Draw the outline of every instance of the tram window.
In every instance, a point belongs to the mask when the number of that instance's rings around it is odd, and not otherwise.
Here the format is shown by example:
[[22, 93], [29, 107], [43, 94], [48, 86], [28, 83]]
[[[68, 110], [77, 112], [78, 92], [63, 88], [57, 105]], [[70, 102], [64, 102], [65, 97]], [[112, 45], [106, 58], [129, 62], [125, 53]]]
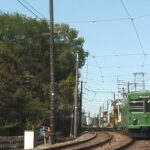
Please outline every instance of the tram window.
[[145, 110], [141, 109], [137, 109], [135, 108], [136, 109], [131, 108], [130, 111], [131, 112], [143, 112]]
[[144, 105], [143, 101], [130, 101], [130, 111], [133, 112], [144, 112]]
[[146, 112], [150, 112], [150, 99], [149, 99], [145, 101], [145, 110]]

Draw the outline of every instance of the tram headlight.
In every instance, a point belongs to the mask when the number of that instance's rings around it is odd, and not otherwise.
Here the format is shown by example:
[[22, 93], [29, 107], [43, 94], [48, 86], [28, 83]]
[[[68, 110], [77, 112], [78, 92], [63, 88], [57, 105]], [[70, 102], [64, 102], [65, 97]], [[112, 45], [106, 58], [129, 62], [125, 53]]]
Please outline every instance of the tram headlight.
[[136, 119], [135, 116], [132, 120], [133, 125], [137, 125], [138, 123], [137, 117]]

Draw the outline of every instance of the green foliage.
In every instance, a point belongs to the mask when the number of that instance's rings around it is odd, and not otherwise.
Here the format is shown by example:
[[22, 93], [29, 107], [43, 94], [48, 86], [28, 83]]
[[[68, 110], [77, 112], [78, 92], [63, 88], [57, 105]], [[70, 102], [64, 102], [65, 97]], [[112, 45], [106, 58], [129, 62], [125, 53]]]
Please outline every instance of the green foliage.
[[[23, 15], [17, 14], [0, 14], [0, 83], [0, 112], [1, 128], [9, 125], [13, 126], [20, 125], [23, 129], [26, 128], [30, 129], [39, 127], [40, 125], [49, 123], [50, 113], [50, 103], [49, 99], [50, 81], [49, 82], [50, 76], [49, 37], [44, 35], [43, 33], [49, 33], [49, 28], [48, 24], [46, 20], [39, 21], [35, 19], [29, 18]], [[85, 58], [88, 54], [84, 52], [83, 45], [85, 39], [78, 37], [78, 32], [74, 29], [65, 24], [55, 24], [54, 52], [55, 66], [56, 103], [58, 107], [56, 113], [58, 118], [63, 117], [69, 119], [72, 112], [73, 97], [75, 80], [75, 67], [76, 53], [79, 52], [79, 67], [81, 68], [85, 62]], [[64, 122], [64, 119], [61, 120]]]

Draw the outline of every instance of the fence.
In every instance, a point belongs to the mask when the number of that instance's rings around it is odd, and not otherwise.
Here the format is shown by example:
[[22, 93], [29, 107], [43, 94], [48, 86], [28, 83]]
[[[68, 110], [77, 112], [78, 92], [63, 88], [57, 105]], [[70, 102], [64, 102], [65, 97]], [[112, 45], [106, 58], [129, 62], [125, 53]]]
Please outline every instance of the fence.
[[[24, 148], [24, 136], [0, 136], [0, 150], [19, 150]], [[44, 143], [43, 137], [39, 136], [37, 136], [35, 140], [35, 146], [39, 145]]]
[[14, 150], [12, 149], [16, 150], [18, 149], [18, 150], [24, 147], [24, 136], [1, 136], [0, 139], [0, 149], [10, 150]]

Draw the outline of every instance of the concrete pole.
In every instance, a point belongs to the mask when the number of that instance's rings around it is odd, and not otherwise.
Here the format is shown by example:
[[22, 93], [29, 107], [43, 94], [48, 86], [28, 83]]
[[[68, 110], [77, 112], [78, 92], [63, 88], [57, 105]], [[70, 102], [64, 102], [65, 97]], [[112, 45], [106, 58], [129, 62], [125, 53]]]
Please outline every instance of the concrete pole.
[[54, 45], [54, 27], [53, 23], [54, 25], [53, 8], [53, 0], [49, 0], [49, 8], [50, 12], [49, 10], [50, 16], [50, 99], [51, 115], [50, 120], [51, 134], [52, 132], [51, 137], [51, 144], [55, 143], [55, 120], [54, 122], [55, 118], [55, 90], [54, 86], [55, 82], [54, 75], [54, 57], [53, 53]]
[[75, 106], [74, 119], [74, 138], [78, 137], [77, 136], [77, 120], [78, 116], [77, 118], [78, 114], [78, 64], [79, 60], [78, 56], [79, 57], [77, 52], [76, 57], [76, 77], [75, 90], [74, 98], [75, 100], [74, 104]]

